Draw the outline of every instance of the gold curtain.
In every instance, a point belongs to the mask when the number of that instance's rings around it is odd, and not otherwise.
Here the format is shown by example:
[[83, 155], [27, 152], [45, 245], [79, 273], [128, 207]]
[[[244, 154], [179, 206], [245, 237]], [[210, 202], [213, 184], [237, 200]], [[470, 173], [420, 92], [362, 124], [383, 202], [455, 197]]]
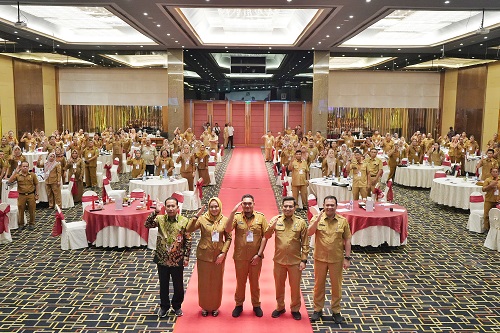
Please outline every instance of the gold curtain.
[[137, 127], [141, 128], [145, 127], [149, 127], [162, 130], [162, 106], [105, 106], [83, 105], [62, 105], [63, 130], [67, 129], [71, 131], [78, 131], [80, 128], [87, 132], [101, 132], [106, 128], [110, 126], [115, 130], [127, 126]]
[[335, 108], [329, 108], [327, 131], [329, 135], [338, 134], [343, 130], [349, 129], [352, 131], [357, 132], [362, 129], [364, 133], [377, 130], [383, 135], [396, 132], [400, 135], [406, 137], [411, 136], [414, 132], [419, 130], [426, 133], [431, 133], [435, 138], [438, 133], [438, 129], [440, 113], [439, 109], [427, 108], [365, 108], [343, 107], [337, 107]]

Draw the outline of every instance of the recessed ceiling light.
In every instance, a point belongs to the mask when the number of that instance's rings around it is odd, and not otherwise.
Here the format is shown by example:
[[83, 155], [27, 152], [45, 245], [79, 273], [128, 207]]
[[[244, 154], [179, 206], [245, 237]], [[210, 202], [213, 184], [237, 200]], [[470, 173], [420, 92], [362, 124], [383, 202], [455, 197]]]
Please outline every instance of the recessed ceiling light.
[[483, 46], [482, 42], [481, 44], [478, 45]]
[[139, 46], [142, 48], [143, 48], [143, 45]]
[[142, 13], [146, 16], [149, 14], [145, 12], [146, 13]]
[[157, 27], [161, 27], [161, 25], [159, 24], [157, 24]]
[[358, 48], [353, 49], [356, 50], [358, 50]]
[[292, 0], [287, 0], [287, 2], [292, 2]]
[[463, 46], [463, 43], [460, 43], [460, 46]]
[[312, 47], [312, 51], [313, 50], [316, 48]]
[[39, 40], [38, 36], [37, 38], [36, 36], [36, 40]]
[[371, 2], [371, 0], [366, 0], [367, 3]]
[[167, 32], [167, 36], [170, 36], [169, 32], [168, 34]]
[[340, 26], [335, 27], [338, 29], [340, 29]]
[[487, 39], [489, 37], [485, 36], [484, 39]]
[[15, 31], [13, 32], [16, 34], [19, 32]]
[[449, 1], [448, 0], [443, 3], [448, 4], [451, 2]]
[[326, 38], [329, 38], [330, 36], [331, 35], [326, 35]]
[[321, 40], [320, 42], [317, 43], [320, 44], [321, 44]]
[[352, 15], [350, 15], [349, 18], [351, 19], [355, 16]]
[[399, 51], [402, 49], [398, 48], [398, 52]]

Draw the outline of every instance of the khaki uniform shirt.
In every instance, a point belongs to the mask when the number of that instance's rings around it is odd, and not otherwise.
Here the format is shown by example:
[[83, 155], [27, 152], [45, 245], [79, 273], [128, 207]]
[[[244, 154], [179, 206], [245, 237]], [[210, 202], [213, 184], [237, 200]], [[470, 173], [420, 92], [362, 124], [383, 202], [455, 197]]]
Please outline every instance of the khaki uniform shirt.
[[201, 233], [196, 252], [197, 259], [208, 262], [215, 262], [219, 254], [226, 253], [229, 249], [232, 240], [231, 233], [226, 233], [224, 229], [227, 221], [227, 217], [223, 217], [215, 223], [206, 219], [203, 215], [197, 219], [192, 218], [188, 224], [186, 230], [188, 232], [193, 232], [198, 229], [200, 229]]
[[373, 160], [370, 156], [365, 159], [365, 163], [367, 164], [369, 174], [371, 177], [375, 177], [378, 175], [379, 171], [382, 171], [383, 169], [383, 163], [380, 159], [376, 157]]
[[294, 186], [298, 186], [307, 185], [307, 176], [309, 172], [308, 162], [303, 160], [301, 161], [293, 160], [289, 165], [288, 169], [291, 171], [292, 181], [292, 185]]
[[[485, 196], [485, 201], [490, 202], [498, 202], [500, 199], [500, 181], [496, 188], [486, 191]], [[491, 177], [489, 177], [484, 181], [483, 186], [484, 187], [488, 186], [488, 185], [495, 180]], [[497, 180], [499, 180], [498, 177]]]
[[183, 173], [193, 172], [194, 171], [194, 167], [195, 159], [194, 155], [191, 155], [187, 162], [185, 159], [181, 156], [183, 155], [178, 155], [180, 156], [176, 159], [176, 163], [181, 163], [181, 165], [180, 172]]
[[36, 175], [32, 173], [28, 173], [26, 176], [21, 173], [19, 173], [15, 175], [15, 180], [17, 181], [18, 193], [21, 194], [34, 193], [38, 184], [38, 179]]
[[442, 162], [442, 161], [444, 158], [444, 153], [441, 151], [434, 151], [429, 155], [430, 163], [434, 162], [434, 165], [437, 166], [441, 166]]
[[394, 145], [394, 142], [391, 140], [387, 141], [385, 138], [382, 142], [382, 147], [384, 152], [386, 153], [392, 149]]
[[[264, 234], [268, 227], [268, 224], [264, 214], [254, 211], [252, 215], [248, 220], [243, 213], [239, 212], [234, 215], [233, 222], [233, 227], [235, 231], [235, 237], [234, 239], [235, 245], [233, 257], [234, 260], [251, 260], [258, 252], [260, 248]], [[252, 232], [252, 236], [248, 235]]]
[[11, 155], [8, 160], [10, 165], [8, 174], [11, 175], [18, 165], [21, 165], [22, 162], [27, 161], [25, 156], [23, 155], [15, 156], [17, 155]]
[[[164, 158], [160, 158], [158, 167], [157, 167], [156, 171], [159, 175], [160, 173], [162, 174], [166, 171], [164, 170], [168, 171], [170, 168], [174, 168], [174, 164], [172, 158], [168, 157]], [[169, 171], [167, 175], [170, 176], [171, 176], [173, 172], [171, 171]]]
[[421, 162], [423, 158], [422, 149], [420, 145], [415, 146], [411, 145], [410, 145], [408, 149], [408, 159], [410, 163], [416, 162], [420, 163]]
[[85, 163], [86, 166], [91, 167], [96, 167], [97, 165], [97, 159], [99, 155], [99, 152], [97, 148], [90, 148], [88, 147], [83, 150], [83, 157], [86, 162], [88, 161], [88, 163]]
[[474, 141], [474, 143], [472, 143], [469, 141], [466, 146], [466, 150], [469, 154], [470, 155], [475, 155], [477, 150], [479, 149], [479, 146], [477, 142], [478, 141]]
[[146, 165], [143, 159], [142, 158], [138, 159], [134, 158], [135, 159], [131, 159], [127, 160], [127, 165], [131, 165], [132, 167], [131, 176], [132, 178], [136, 178], [144, 174], [145, 168], [146, 170]]
[[498, 163], [496, 159], [494, 158], [488, 159], [490, 158], [486, 158], [482, 160], [482, 165], [481, 180], [485, 180], [486, 178], [491, 177], [491, 169], [495, 167], [498, 167]]
[[275, 142], [274, 136], [270, 135], [272, 136], [266, 135], [265, 138], [265, 148], [271, 149], [274, 145], [274, 140]]
[[[314, 259], [324, 262], [333, 263], [342, 262], [344, 258], [344, 241], [351, 238], [351, 234], [350, 227], [346, 218], [337, 214], [333, 218], [329, 218], [323, 213], [319, 223], [318, 221], [317, 229], [315, 233], [315, 242]], [[311, 220], [316, 220], [316, 216]]]
[[308, 154], [310, 161], [315, 161], [317, 158], [319, 153], [317, 148], [316, 147], [310, 148], [308, 146]]
[[156, 148], [152, 146], [148, 147], [149, 146], [143, 146], [141, 152], [142, 159], [143, 159], [147, 166], [148, 165], [153, 165], [157, 155]]
[[11, 154], [12, 156], [12, 147], [8, 144], [4, 145], [6, 146], [0, 146], [0, 148], [4, 153], [4, 155], [6, 158], [10, 156]]
[[300, 217], [294, 215], [290, 218], [285, 218], [284, 216], [280, 216], [276, 222], [275, 229], [271, 229], [268, 227], [265, 234], [266, 238], [270, 238], [274, 232], [275, 234], [275, 248], [274, 261], [279, 264], [284, 265], [298, 265], [303, 260], [307, 260], [309, 251], [309, 243], [307, 234], [308, 226], [306, 221]]
[[353, 179], [353, 186], [358, 187], [367, 187], [368, 182], [367, 181], [367, 173], [368, 169], [367, 165], [363, 162], [360, 164], [355, 160], [351, 162], [350, 167], [351, 171], [351, 175]]
[[353, 136], [352, 135], [350, 136], [345, 136], [343, 137], [344, 141], [344, 142], [347, 146], [348, 148], [352, 148], [354, 147], [354, 143], [355, 141]]

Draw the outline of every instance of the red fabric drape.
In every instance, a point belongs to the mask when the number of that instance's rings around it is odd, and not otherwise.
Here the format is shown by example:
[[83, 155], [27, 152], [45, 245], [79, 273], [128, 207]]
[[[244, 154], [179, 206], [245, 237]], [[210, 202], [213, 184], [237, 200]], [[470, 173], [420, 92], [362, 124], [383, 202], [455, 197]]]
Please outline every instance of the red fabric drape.
[[392, 202], [394, 198], [393, 191], [393, 185], [392, 180], [388, 180], [387, 185], [389, 188], [388, 192], [387, 193], [387, 199], [386, 197], [387, 202]]
[[0, 209], [0, 234], [6, 232], [8, 233], [9, 231], [9, 220], [8, 216], [7, 216], [10, 211], [10, 206], [7, 206], [4, 211], [1, 211]]
[[109, 179], [111, 179], [111, 165], [109, 165], [105, 164], [104, 167], [106, 173], [106, 177]]
[[55, 216], [55, 221], [52, 229], [52, 233], [51, 235], [55, 237], [61, 235], [62, 233], [62, 220], [64, 220], [64, 216], [62, 212], [57, 212]]

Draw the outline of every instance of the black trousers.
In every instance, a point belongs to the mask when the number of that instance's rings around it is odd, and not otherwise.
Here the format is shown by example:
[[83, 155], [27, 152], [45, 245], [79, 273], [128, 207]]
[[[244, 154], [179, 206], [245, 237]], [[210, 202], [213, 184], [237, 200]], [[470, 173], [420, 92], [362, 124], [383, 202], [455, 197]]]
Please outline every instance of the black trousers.
[[[168, 310], [171, 305], [174, 310], [180, 309], [184, 298], [183, 274], [184, 266], [171, 267], [157, 264], [160, 286], [160, 305], [162, 309]], [[174, 292], [171, 302], [169, 295], [169, 288], [170, 276], [172, 279], [173, 288]]]
[[148, 175], [154, 175], [155, 165], [146, 165], [145, 174], [146, 172], [150, 174]]
[[230, 149], [234, 146], [233, 141], [233, 136], [229, 136], [228, 139], [228, 146], [226, 146]]

